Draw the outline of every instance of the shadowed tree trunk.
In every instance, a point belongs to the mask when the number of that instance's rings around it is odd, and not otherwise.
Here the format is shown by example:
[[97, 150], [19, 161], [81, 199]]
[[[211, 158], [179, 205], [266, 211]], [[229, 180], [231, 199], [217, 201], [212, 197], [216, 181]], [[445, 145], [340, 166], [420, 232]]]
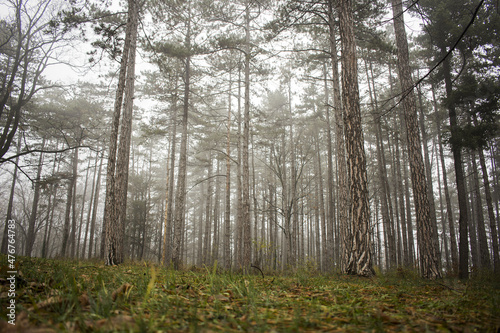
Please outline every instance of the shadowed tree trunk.
[[64, 223], [62, 239], [62, 246], [60, 255], [64, 258], [67, 254], [68, 248], [68, 244], [71, 240], [70, 235], [70, 226], [71, 208], [73, 203], [74, 189], [76, 182], [76, 178], [75, 169], [75, 165], [77, 165], [78, 155], [78, 149], [74, 149], [72, 165], [73, 167], [73, 174], [69, 180], [68, 187], [68, 192], [66, 200], [65, 216]]
[[[467, 279], [469, 275], [469, 252], [468, 229], [469, 220], [467, 212], [467, 194], [465, 184], [465, 180], [462, 157], [462, 149], [459, 144], [459, 141], [457, 137], [458, 125], [457, 115], [454, 103], [447, 103], [450, 126], [450, 132], [451, 136], [450, 141], [454, 162], [455, 174], [459, 207], [459, 239], [458, 252], [459, 256], [458, 269], [459, 278], [463, 279]], [[446, 57], [443, 61], [443, 71], [445, 84], [446, 94], [449, 99], [452, 96], [453, 92], [452, 84], [450, 60]], [[447, 53], [445, 45], [440, 47], [442, 55]]]
[[5, 225], [3, 233], [2, 242], [1, 253], [8, 254], [8, 225], [9, 225], [8, 221], [12, 219], [12, 214], [14, 202], [15, 187], [17, 180], [17, 166], [19, 162], [19, 155], [21, 145], [22, 133], [18, 133], [17, 150], [17, 156], [15, 160], [14, 170], [12, 180], [10, 192], [9, 196], [9, 200], [7, 208], [7, 212], [5, 221]]
[[[41, 175], [43, 164], [43, 160], [44, 154], [40, 153], [37, 169], [37, 174], [35, 179], [34, 190], [34, 194], [31, 212], [30, 215], [27, 236], [25, 254], [27, 256], [31, 256], [35, 240], [36, 234], [36, 225], [38, 208], [38, 204], [40, 196], [40, 185]], [[45, 146], [45, 138], [42, 138], [41, 150], [43, 150]]]

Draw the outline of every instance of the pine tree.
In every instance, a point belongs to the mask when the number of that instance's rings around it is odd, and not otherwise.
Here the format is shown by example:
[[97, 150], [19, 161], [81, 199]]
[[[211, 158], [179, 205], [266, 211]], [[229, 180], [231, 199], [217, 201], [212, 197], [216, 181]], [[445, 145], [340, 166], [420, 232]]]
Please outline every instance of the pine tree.
[[350, 198], [350, 220], [353, 239], [352, 246], [346, 266], [345, 273], [363, 276], [372, 276], [374, 272], [372, 265], [372, 257], [370, 249], [368, 192], [367, 185], [366, 158], [364, 148], [364, 140], [361, 125], [361, 114], [359, 96], [357, 60], [351, 0], [338, 0], [338, 11], [340, 23], [340, 35], [342, 47], [342, 92], [344, 111], [344, 131], [347, 156], [347, 160], [350, 182], [349, 190]]
[[417, 229], [417, 239], [419, 248], [421, 273], [423, 277], [430, 279], [435, 279], [440, 277], [439, 264], [439, 254], [436, 245], [433, 241], [433, 232], [434, 228], [432, 225], [431, 216], [423, 158], [421, 151], [422, 147], [417, 119], [417, 113], [415, 96], [413, 90], [413, 84], [410, 71], [408, 45], [404, 24], [402, 3], [398, 0], [392, 0], [393, 16], [394, 25], [396, 37], [398, 68], [403, 94], [403, 99], [402, 101], [406, 125], [409, 160], [416, 215]]

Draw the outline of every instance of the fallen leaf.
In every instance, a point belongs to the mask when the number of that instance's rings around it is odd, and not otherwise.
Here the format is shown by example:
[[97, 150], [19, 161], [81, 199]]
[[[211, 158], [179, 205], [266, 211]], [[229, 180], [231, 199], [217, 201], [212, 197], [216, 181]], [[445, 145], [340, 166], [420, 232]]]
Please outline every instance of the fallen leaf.
[[42, 301], [38, 303], [34, 306], [27, 309], [28, 311], [32, 311], [36, 308], [37, 309], [43, 309], [49, 306], [57, 304], [62, 304], [64, 300], [63, 299], [61, 296], [54, 296], [50, 297], [46, 300]]
[[86, 293], [82, 294], [79, 298], [79, 301], [81, 306], [84, 307], [90, 304], [90, 301], [88, 295]]
[[127, 283], [125, 283], [117, 289], [112, 293], [111, 297], [113, 301], [116, 301], [117, 298], [124, 295], [130, 291], [133, 286]]
[[229, 300], [229, 298], [225, 296], [219, 294], [219, 295], [210, 296], [208, 299], [208, 302], [212, 302], [216, 300], [222, 302], [230, 301]]

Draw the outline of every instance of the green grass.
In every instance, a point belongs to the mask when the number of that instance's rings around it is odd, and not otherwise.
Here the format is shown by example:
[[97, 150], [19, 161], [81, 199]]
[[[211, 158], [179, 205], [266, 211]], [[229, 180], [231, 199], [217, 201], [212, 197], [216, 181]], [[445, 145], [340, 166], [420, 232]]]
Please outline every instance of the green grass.
[[[210, 332], [214, 331], [235, 332], [307, 332], [336, 331], [359, 332], [436, 332], [461, 331], [496, 332], [500, 325], [500, 281], [488, 275], [464, 283], [457, 280], [424, 281], [411, 272], [403, 275], [395, 272], [370, 279], [346, 276], [329, 276], [302, 270], [286, 276], [243, 275], [220, 271], [216, 266], [203, 269], [177, 271], [143, 263], [128, 263], [114, 267], [108, 267], [96, 261], [47, 260], [36, 258], [17, 257], [19, 271], [16, 290], [16, 326], [33, 332], [35, 328], [44, 328], [43, 332], [75, 331], [80, 332]], [[9, 301], [6, 281], [1, 279], [0, 313], [4, 313]], [[1, 278], [5, 277], [7, 260], [5, 256], [0, 256]], [[0, 331], [11, 326], [4, 322], [0, 326]]]

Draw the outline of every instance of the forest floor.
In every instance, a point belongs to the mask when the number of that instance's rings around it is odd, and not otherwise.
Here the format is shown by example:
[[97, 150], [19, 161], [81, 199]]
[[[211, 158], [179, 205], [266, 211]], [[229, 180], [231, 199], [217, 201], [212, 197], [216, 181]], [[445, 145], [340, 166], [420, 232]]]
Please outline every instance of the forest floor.
[[[17, 257], [15, 264], [16, 275], [15, 298], [9, 291], [11, 287], [7, 272], [12, 270], [5, 256], [1, 255], [0, 332], [110, 332], [242, 332], [367, 332], [429, 332], [496, 332], [500, 327], [500, 281], [492, 276], [472, 279], [466, 282], [450, 279], [427, 281], [420, 279], [410, 272], [402, 271], [375, 277], [371, 279], [337, 275], [323, 275], [304, 268], [290, 275], [261, 275], [257, 269], [254, 276], [219, 272], [214, 268], [176, 271], [145, 263], [128, 263], [113, 267], [105, 266], [99, 261], [48, 260], [36, 258]], [[15, 326], [7, 323], [15, 313]], [[13, 299], [15, 310], [8, 310]]]

